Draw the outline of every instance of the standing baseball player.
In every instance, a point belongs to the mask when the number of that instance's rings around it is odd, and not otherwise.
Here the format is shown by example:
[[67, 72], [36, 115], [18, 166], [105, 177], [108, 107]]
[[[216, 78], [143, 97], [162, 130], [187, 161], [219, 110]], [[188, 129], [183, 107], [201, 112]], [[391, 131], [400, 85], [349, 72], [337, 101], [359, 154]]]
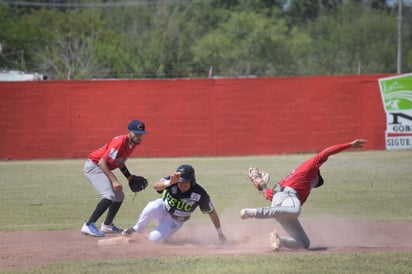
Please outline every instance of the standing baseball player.
[[[138, 120], [131, 120], [128, 125], [128, 134], [117, 136], [98, 149], [90, 153], [84, 167], [84, 175], [88, 178], [92, 185], [102, 198], [98, 204], [90, 217], [83, 225], [81, 229], [81, 233], [102, 238], [107, 233], [121, 233], [122, 230], [114, 225], [113, 221], [124, 199], [123, 187], [115, 175], [112, 170], [119, 168], [124, 176], [130, 181], [136, 175], [131, 175], [125, 163], [128, 158], [134, 150], [141, 142], [144, 134], [146, 134], [144, 123]], [[108, 212], [106, 218], [102, 224], [100, 230], [96, 228], [95, 224], [108, 208]], [[145, 186], [143, 185], [141, 191]]]
[[271, 189], [267, 188], [267, 184], [269, 180], [269, 174], [254, 167], [249, 168], [248, 177], [259, 191], [261, 191], [266, 199], [272, 201], [270, 207], [256, 208], [245, 208], [240, 211], [241, 219], [254, 218], [262, 219], [267, 218], [275, 218], [289, 235], [289, 237], [280, 237], [275, 230], [269, 234], [269, 240], [272, 250], [275, 251], [283, 247], [294, 249], [302, 248], [308, 249], [310, 245], [310, 241], [298, 219], [301, 211], [301, 206], [304, 204], [310, 193], [312, 188], [316, 188], [322, 186], [324, 182], [319, 169], [322, 164], [326, 162], [329, 156], [350, 148], [362, 148], [367, 141], [363, 139], [357, 139], [351, 142], [332, 146], [325, 149], [318, 153], [291, 172]]
[[222, 243], [226, 242], [226, 238], [223, 233], [218, 215], [206, 190], [196, 182], [195, 171], [191, 165], [183, 164], [178, 167], [174, 173], [169, 176], [162, 178], [154, 184], [154, 188], [158, 193], [162, 193], [162, 198], [149, 202], [143, 210], [136, 224], [132, 227], [123, 231], [122, 235], [130, 235], [134, 232], [142, 233], [151, 221], [157, 222], [157, 226], [148, 234], [148, 240], [160, 243], [164, 242], [172, 235], [180, 229], [184, 223], [189, 219], [192, 212], [198, 207], [204, 213], [208, 214], [218, 234], [219, 239]]

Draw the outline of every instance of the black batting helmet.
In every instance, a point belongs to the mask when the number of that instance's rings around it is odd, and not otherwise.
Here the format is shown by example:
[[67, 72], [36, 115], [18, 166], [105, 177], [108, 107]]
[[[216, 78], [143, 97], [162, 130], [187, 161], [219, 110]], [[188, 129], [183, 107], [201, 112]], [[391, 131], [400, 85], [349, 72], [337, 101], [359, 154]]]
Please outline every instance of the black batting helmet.
[[196, 181], [195, 175], [195, 171], [193, 167], [191, 165], [187, 164], [181, 164], [176, 170], [176, 172], [180, 172], [180, 174], [181, 174], [179, 179], [178, 182], [188, 182], [195, 183]]

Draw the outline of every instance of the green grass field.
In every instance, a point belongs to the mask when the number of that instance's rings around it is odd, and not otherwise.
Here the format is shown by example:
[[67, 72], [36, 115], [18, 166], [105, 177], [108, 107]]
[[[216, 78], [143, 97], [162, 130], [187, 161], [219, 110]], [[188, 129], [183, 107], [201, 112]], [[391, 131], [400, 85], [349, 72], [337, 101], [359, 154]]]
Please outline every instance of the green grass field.
[[[326, 185], [312, 193], [302, 211], [304, 218], [320, 216], [324, 214], [354, 219], [367, 219], [388, 222], [412, 222], [412, 149], [401, 151], [364, 151], [344, 152], [330, 157], [321, 169]], [[1, 217], [0, 232], [17, 231], [69, 230], [78, 230], [84, 220], [88, 217], [99, 198], [82, 173], [84, 160], [10, 161], [0, 162], [0, 207]], [[329, 254], [312, 254], [304, 252], [290, 255], [243, 257], [245, 256], [160, 258], [141, 258], [119, 261], [81, 261], [73, 263], [62, 263], [27, 269], [23, 269], [21, 273], [87, 273], [91, 272], [106, 273], [296, 273], [412, 273], [412, 253], [404, 252]], [[216, 208], [220, 211], [238, 206], [241, 201], [244, 207], [268, 205], [259, 195], [251, 195], [252, 189], [245, 176], [248, 166], [253, 165], [270, 172], [272, 182], [280, 179], [313, 154], [231, 157], [170, 158], [137, 158], [129, 159], [127, 164], [132, 173], [143, 175], [153, 182], [161, 177], [171, 173], [180, 163], [191, 163], [195, 168], [198, 181], [206, 188], [212, 197]], [[122, 227], [128, 226], [136, 220], [139, 212], [147, 202], [157, 197], [152, 190], [144, 191], [132, 202], [133, 195], [126, 189], [127, 198], [116, 219], [116, 224]], [[116, 170], [116, 173], [126, 186], [124, 178]], [[194, 219], [201, 218], [198, 214], [194, 214]], [[167, 270], [159, 265], [168, 265]]]

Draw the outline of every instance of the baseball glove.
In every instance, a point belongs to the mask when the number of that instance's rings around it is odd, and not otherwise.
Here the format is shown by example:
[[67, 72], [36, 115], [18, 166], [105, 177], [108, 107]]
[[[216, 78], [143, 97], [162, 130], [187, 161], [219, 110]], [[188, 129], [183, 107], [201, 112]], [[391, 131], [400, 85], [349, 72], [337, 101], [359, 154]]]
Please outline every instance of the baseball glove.
[[262, 171], [255, 167], [250, 167], [248, 171], [248, 175], [247, 175], [250, 181], [253, 183], [254, 187], [260, 191], [262, 191], [266, 189], [270, 178], [270, 174], [264, 171]]
[[128, 183], [131, 191], [135, 193], [144, 190], [148, 185], [148, 181], [142, 176], [132, 175], [130, 178]]

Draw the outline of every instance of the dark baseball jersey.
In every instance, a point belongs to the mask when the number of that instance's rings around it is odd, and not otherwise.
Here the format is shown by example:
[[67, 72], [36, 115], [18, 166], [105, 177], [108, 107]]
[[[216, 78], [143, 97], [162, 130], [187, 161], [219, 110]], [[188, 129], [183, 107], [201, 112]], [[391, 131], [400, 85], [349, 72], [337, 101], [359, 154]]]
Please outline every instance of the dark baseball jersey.
[[[208, 194], [205, 189], [201, 186], [195, 182], [187, 192], [181, 192], [177, 184], [170, 185], [162, 191], [164, 204], [165, 208], [172, 217], [183, 221], [187, 221], [190, 217], [191, 213], [198, 207], [204, 213], [209, 213], [215, 210], [210, 198]], [[160, 179], [163, 181], [170, 180], [170, 176]]]
[[317, 174], [320, 167], [327, 160], [329, 156], [351, 147], [350, 143], [344, 143], [346, 144], [335, 145], [327, 148], [318, 153], [291, 172], [284, 178], [280, 181], [280, 185], [283, 187], [289, 186], [290, 187], [297, 191], [302, 205], [303, 205], [309, 195], [311, 190], [314, 185]]
[[106, 161], [109, 168], [111, 170], [115, 169], [124, 164], [135, 148], [136, 146], [135, 144], [130, 146], [129, 142], [129, 138], [127, 134], [125, 135], [121, 135], [115, 137], [106, 144], [94, 151], [89, 154], [88, 158], [92, 160], [96, 165], [101, 158], [102, 158]]

